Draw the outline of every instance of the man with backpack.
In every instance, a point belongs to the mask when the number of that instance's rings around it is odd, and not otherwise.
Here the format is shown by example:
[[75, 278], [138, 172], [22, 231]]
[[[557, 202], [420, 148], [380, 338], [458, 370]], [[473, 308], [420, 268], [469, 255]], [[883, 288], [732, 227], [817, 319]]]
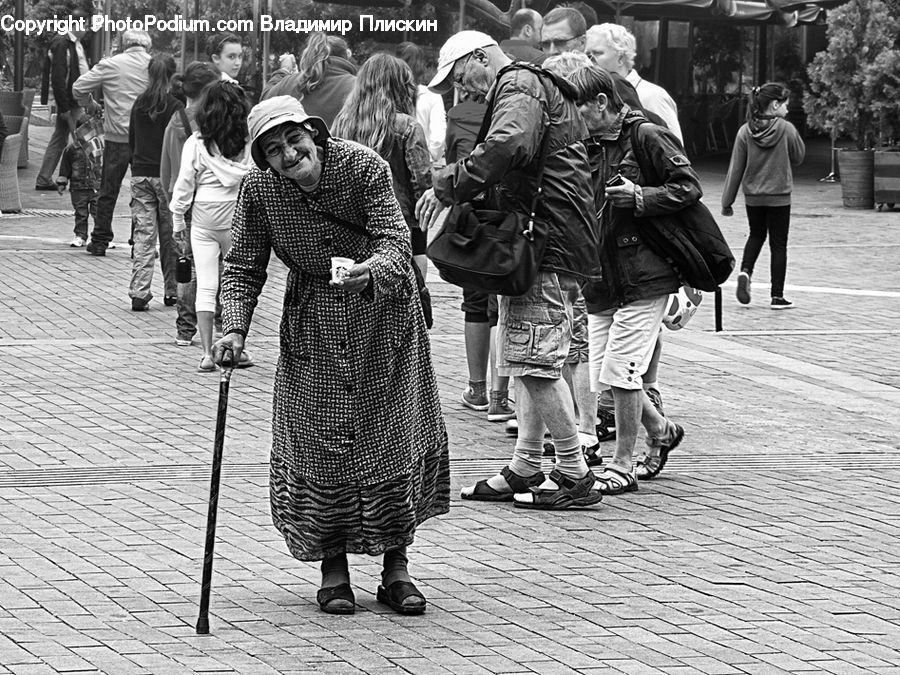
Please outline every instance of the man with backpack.
[[[661, 416], [642, 386], [670, 295], [682, 285], [677, 270], [648, 243], [648, 232], [654, 227], [643, 219], [675, 214], [696, 203], [702, 195], [699, 180], [675, 135], [664, 127], [649, 123], [644, 115], [622, 102], [610, 73], [595, 65], [583, 65], [564, 73], [581, 93], [580, 112], [592, 136], [588, 145], [596, 203], [600, 218], [602, 280], [588, 284], [584, 290], [588, 311], [591, 375], [593, 388], [611, 387], [615, 406], [616, 449], [612, 460], [598, 477], [602, 494], [618, 494], [638, 490], [638, 479], [654, 479], [664, 468], [670, 451], [679, 445], [685, 433], [682, 427]], [[647, 452], [633, 462], [638, 429], [643, 424], [647, 433]]]
[[[77, 79], [90, 70], [90, 63], [81, 39], [87, 31], [74, 30], [62, 35], [56, 35], [51, 42], [44, 65], [41, 98], [42, 104], [46, 104], [51, 90], [56, 106], [56, 116], [54, 130], [49, 141], [35, 184], [35, 190], [58, 190], [53, 176], [65, 148], [74, 137], [79, 107], [73, 96], [72, 86]], [[83, 19], [86, 25], [88, 14], [82, 10], [73, 10], [72, 19]]]
[[[537, 203], [537, 219], [547, 230], [547, 243], [536, 280], [523, 296], [499, 296], [499, 373], [518, 378], [519, 433], [512, 461], [501, 473], [462, 491], [462, 498], [481, 501], [513, 501], [522, 508], [557, 509], [595, 504], [602, 499], [584, 459], [576, 424], [572, 396], [561, 376], [572, 334], [574, 304], [582, 283], [598, 274], [599, 250], [585, 142], [587, 131], [576, 109], [576, 91], [565, 81], [529, 64], [513, 63], [492, 38], [478, 31], [462, 31], [451, 37], [440, 50], [438, 70], [428, 87], [440, 95], [461, 84], [464, 75], [483, 70], [494, 81], [484, 136], [468, 156], [434, 173], [434, 188], [421, 197], [415, 213], [422, 223], [432, 224], [444, 206], [466, 202], [486, 193], [496, 210], [528, 214], [538, 187], [543, 188]], [[556, 447], [556, 468], [545, 478], [541, 468], [545, 425]], [[541, 184], [541, 149], [545, 134], [549, 134]]]

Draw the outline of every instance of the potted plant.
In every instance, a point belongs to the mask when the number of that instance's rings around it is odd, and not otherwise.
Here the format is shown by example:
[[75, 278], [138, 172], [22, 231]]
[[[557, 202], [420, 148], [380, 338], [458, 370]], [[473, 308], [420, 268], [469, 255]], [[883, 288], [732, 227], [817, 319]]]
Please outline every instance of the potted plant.
[[854, 141], [856, 148], [842, 150], [839, 155], [843, 203], [847, 208], [872, 208], [874, 204], [873, 183], [873, 149], [880, 134], [878, 123], [884, 119], [882, 112], [889, 105], [896, 105], [896, 99], [890, 96], [880, 84], [879, 71], [895, 52], [895, 39], [900, 29], [900, 23], [884, 0], [852, 0], [828, 13], [827, 49], [817, 54], [808, 69], [809, 89], [803, 101], [810, 125], [840, 137], [848, 137]]

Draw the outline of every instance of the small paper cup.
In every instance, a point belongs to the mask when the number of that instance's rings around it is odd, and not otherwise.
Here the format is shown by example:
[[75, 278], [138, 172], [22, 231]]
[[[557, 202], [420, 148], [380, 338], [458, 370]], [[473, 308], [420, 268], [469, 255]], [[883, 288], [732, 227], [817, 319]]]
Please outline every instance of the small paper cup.
[[355, 260], [344, 257], [331, 257], [331, 280], [336, 283], [342, 281], [346, 278], [349, 268], [355, 264]]

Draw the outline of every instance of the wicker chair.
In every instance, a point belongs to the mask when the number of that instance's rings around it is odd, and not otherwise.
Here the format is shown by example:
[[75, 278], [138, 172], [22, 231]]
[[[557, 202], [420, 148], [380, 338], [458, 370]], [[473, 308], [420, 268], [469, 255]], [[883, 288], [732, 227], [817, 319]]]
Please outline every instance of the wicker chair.
[[9, 115], [3, 115], [9, 134], [19, 134], [23, 137], [17, 164], [18, 168], [25, 168], [28, 164], [28, 151], [27, 142], [29, 121], [28, 117]]
[[22, 211], [22, 206], [20, 198], [17, 171], [17, 166], [22, 139], [22, 135], [17, 133], [7, 136], [3, 144], [2, 153], [0, 153], [0, 210], [4, 213], [17, 213]]
[[[6, 120], [12, 117], [24, 117], [27, 121], [30, 117], [35, 95], [35, 89], [26, 89], [22, 91], [0, 91], [0, 111]], [[18, 165], [21, 169], [28, 165], [29, 155], [28, 128], [26, 123], [21, 130], [22, 140]], [[10, 129], [11, 134], [16, 132]]]

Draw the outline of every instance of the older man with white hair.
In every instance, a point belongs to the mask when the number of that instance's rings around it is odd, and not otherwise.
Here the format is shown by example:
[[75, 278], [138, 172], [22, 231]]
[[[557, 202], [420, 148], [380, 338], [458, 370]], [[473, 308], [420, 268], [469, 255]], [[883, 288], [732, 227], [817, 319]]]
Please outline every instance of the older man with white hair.
[[636, 53], [636, 39], [624, 26], [611, 23], [604, 23], [590, 27], [587, 31], [585, 51], [595, 64], [612, 73], [618, 73], [634, 86], [640, 100], [642, 108], [661, 117], [670, 131], [683, 143], [682, 133], [678, 119], [677, 105], [665, 89], [642, 78], [634, 68]]
[[131, 110], [137, 97], [145, 90], [149, 82], [148, 66], [150, 61], [151, 38], [148, 32], [140, 30], [126, 30], [121, 34], [119, 52], [112, 56], [102, 60], [88, 72], [80, 76], [72, 86], [73, 95], [77, 103], [91, 113], [99, 107], [92, 94], [101, 91], [104, 103], [104, 129], [105, 141], [101, 184], [98, 197], [95, 222], [87, 252], [95, 256], [104, 256], [113, 238], [112, 219], [120, 188], [131, 159], [131, 153], [128, 141]]

